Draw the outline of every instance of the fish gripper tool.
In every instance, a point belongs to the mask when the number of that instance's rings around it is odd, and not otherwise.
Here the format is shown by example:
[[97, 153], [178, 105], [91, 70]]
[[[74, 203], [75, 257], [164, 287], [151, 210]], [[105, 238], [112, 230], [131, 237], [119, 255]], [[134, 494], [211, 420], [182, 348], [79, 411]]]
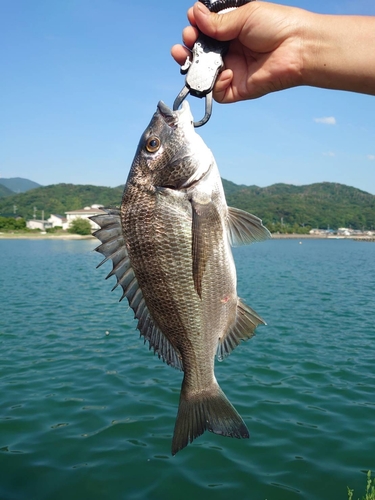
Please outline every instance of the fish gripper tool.
[[[202, 119], [194, 123], [194, 127], [199, 127], [203, 125], [210, 119], [212, 112], [212, 91], [217, 78], [224, 65], [223, 59], [229, 48], [229, 41], [219, 41], [200, 33], [192, 49], [192, 58], [188, 57], [180, 70], [182, 74], [186, 74], [185, 81], [185, 85], [174, 101], [173, 108], [174, 111], [178, 109], [188, 94], [200, 98], [205, 98], [205, 114]], [[206, 0], [199, 0], [212, 12], [216, 13], [239, 7], [256, 0], [218, 0], [214, 1]]]

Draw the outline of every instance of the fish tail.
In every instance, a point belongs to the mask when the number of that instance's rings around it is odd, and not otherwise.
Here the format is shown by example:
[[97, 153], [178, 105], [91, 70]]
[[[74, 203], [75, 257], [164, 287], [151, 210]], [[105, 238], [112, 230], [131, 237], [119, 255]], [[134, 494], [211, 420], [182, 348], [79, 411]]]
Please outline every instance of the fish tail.
[[243, 420], [236, 410], [231, 404], [217, 383], [216, 382], [214, 388], [204, 392], [190, 394], [182, 388], [179, 407], [177, 416], [175, 426], [172, 444], [172, 455], [174, 455], [207, 430], [213, 433], [229, 437], [242, 438], [249, 438], [249, 432]]

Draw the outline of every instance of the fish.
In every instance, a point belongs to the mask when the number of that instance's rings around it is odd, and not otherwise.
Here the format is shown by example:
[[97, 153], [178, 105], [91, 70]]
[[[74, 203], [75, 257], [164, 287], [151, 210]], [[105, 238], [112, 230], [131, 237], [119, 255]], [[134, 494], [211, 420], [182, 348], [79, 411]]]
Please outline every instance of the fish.
[[184, 372], [172, 442], [172, 456], [178, 452], [207, 430], [219, 435], [238, 438], [249, 438], [249, 432], [243, 420], [224, 394], [215, 377], [214, 370], [215, 356], [223, 360], [243, 340], [249, 339], [254, 335], [256, 327], [266, 322], [237, 296], [236, 271], [231, 246], [269, 239], [270, 234], [259, 218], [242, 210], [227, 205], [219, 171], [212, 152], [195, 130], [189, 105], [186, 100], [180, 109], [173, 111], [161, 100], [150, 122], [140, 139], [125, 186], [120, 208], [105, 209], [105, 213], [90, 218], [100, 227], [94, 234], [102, 243], [95, 249], [105, 257], [99, 266], [111, 259], [113, 268], [107, 277], [115, 276], [123, 291], [122, 299], [126, 297], [134, 314], [140, 334], [159, 357], [171, 366]]

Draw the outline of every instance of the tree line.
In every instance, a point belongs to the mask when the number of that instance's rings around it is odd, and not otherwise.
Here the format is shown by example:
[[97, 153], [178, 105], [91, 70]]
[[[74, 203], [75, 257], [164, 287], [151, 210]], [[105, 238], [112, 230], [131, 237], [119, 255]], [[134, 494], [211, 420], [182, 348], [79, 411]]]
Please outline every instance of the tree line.
[[[334, 229], [345, 227], [360, 230], [375, 230], [375, 196], [358, 189], [337, 183], [318, 183], [305, 186], [297, 186], [286, 184], [277, 184], [267, 187], [238, 185], [223, 179], [223, 183], [228, 205], [250, 212], [262, 219], [264, 224], [273, 232], [288, 232], [301, 233], [308, 232], [311, 228]], [[16, 214], [26, 220], [33, 218], [35, 213], [37, 219], [41, 218], [43, 209], [46, 219], [52, 214], [65, 215], [65, 212], [97, 204], [109, 207], [119, 206], [121, 204], [123, 185], [114, 188], [89, 185], [58, 184], [34, 189], [15, 195], [0, 198], [0, 216], [12, 216], [16, 207]]]

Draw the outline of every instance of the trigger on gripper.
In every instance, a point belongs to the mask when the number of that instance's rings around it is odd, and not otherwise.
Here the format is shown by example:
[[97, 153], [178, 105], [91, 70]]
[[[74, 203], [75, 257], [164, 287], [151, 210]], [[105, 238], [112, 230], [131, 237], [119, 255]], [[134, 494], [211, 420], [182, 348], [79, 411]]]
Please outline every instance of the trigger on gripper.
[[182, 74], [186, 74], [188, 71], [192, 63], [188, 55], [185, 62], [180, 68], [180, 73]]

